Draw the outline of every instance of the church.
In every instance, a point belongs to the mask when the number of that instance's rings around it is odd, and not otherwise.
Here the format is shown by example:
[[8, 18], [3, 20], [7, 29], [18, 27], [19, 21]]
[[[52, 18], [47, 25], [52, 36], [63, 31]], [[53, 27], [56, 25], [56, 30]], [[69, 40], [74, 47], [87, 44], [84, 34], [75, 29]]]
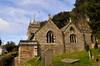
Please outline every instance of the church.
[[26, 40], [20, 40], [19, 45], [18, 57], [16, 57], [17, 60], [15, 61], [19, 63], [17, 64], [21, 64], [33, 58], [33, 57], [40, 56], [41, 56], [41, 55], [44, 51], [44, 54], [46, 50], [51, 49], [53, 50], [53, 54], [57, 54], [68, 53], [79, 51], [85, 50], [85, 46], [89, 46], [89, 48], [93, 48], [94, 43], [95, 45], [95, 40], [93, 34], [92, 35], [92, 30], [88, 23], [89, 23], [89, 21], [85, 19], [79, 19], [77, 23], [75, 25], [75, 23], [70, 17], [69, 23], [68, 21], [68, 25], [67, 23], [63, 28], [59, 29], [54, 22], [53, 22], [51, 17], [49, 16], [48, 20], [43, 22], [37, 22], [34, 20], [29, 24], [27, 33], [28, 39]]

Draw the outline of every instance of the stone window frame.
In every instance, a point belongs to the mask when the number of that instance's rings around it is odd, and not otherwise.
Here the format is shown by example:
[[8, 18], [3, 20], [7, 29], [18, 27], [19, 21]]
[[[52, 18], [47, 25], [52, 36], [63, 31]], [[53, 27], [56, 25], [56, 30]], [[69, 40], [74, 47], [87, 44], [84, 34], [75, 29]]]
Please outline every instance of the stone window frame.
[[76, 34], [70, 34], [70, 38], [69, 36], [70, 40], [70, 43], [77, 43], [77, 38]]
[[74, 33], [75, 30], [71, 25], [70, 30], [71, 31], [73, 31]]
[[94, 43], [95, 43], [95, 37], [92, 33], [91, 35], [91, 42]]
[[55, 37], [54, 39], [54, 35], [53, 31], [49, 30], [51, 31], [48, 31], [46, 35], [46, 39], [47, 43], [54, 43], [55, 39], [54, 41]]

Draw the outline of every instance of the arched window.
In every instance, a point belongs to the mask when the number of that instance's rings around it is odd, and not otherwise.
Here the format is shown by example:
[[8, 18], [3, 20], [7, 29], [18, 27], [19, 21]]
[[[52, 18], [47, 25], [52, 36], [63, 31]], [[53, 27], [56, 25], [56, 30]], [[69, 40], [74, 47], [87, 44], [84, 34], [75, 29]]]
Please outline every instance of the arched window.
[[47, 40], [47, 43], [54, 43], [54, 36], [52, 31], [48, 31], [46, 36]]
[[76, 35], [75, 34], [71, 34], [70, 37], [70, 43], [76, 43]]
[[91, 42], [94, 43], [95, 41], [95, 36], [93, 35], [91, 35]]
[[74, 31], [74, 28], [72, 27], [70, 27], [70, 31]]
[[72, 33], [76, 32], [75, 31], [73, 27], [70, 27], [70, 32]]

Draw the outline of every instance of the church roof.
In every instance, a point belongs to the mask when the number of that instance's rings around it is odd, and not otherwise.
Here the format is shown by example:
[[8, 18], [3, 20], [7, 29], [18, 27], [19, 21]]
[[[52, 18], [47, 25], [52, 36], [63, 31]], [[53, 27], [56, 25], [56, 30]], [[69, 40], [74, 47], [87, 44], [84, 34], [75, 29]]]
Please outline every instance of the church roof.
[[92, 30], [90, 26], [88, 21], [84, 19], [83, 19], [79, 20], [80, 21], [76, 24], [77, 28], [81, 31], [79, 32], [92, 32]]
[[83, 33], [84, 32], [88, 33], [86, 32], [92, 32], [92, 30], [87, 21], [85, 20], [80, 20], [76, 22], [70, 22], [65, 26], [62, 28], [60, 29], [63, 31], [65, 31], [69, 26], [70, 25], [72, 24], [75, 25], [75, 26], [79, 31]]
[[[83, 33], [84, 32], [89, 33], [87, 32], [92, 32], [92, 30], [88, 23], [89, 23], [86, 19], [82, 19], [82, 18], [76, 21], [72, 21], [71, 18], [68, 24], [67, 22], [67, 25], [66, 25], [62, 28], [59, 30], [64, 31], [69, 27], [69, 25], [73, 24], [79, 31]], [[44, 26], [49, 22], [53, 20], [51, 19], [47, 20], [49, 21], [42, 21], [38, 23], [40, 26], [38, 30], [37, 29], [36, 33]], [[30, 40], [34, 38], [34, 36], [32, 35]], [[32, 26], [32, 25], [33, 24], [29, 25]]]
[[65, 26], [62, 28], [60, 29], [63, 31], [65, 31], [72, 22], [70, 23], [69, 23]]

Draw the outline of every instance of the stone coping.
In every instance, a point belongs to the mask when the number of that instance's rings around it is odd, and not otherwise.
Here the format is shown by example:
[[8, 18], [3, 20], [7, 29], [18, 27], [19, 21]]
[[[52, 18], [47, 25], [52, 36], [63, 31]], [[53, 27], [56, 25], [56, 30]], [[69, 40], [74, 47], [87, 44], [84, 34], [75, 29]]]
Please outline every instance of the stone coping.
[[20, 40], [19, 45], [20, 46], [37, 46], [37, 41], [25, 40]]
[[81, 59], [64, 59], [62, 60], [61, 61], [61, 62], [69, 64], [71, 64], [79, 61]]
[[61, 45], [63, 44], [53, 43], [40, 43], [40, 45]]
[[37, 44], [19, 44], [19, 46], [37, 46]]
[[20, 40], [20, 42], [36, 42], [38, 41], [26, 40]]

